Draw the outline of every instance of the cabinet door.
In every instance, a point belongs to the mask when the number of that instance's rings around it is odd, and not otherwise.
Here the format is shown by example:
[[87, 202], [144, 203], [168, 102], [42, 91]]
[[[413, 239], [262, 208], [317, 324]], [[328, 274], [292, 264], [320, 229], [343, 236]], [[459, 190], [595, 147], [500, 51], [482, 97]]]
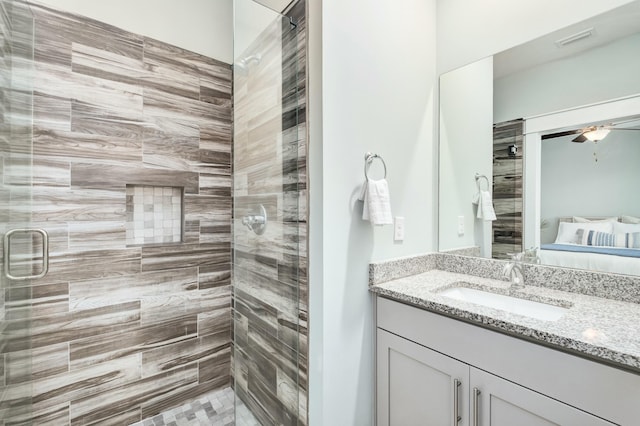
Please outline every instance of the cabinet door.
[[[468, 426], [468, 385], [469, 369], [468, 365], [382, 330], [378, 328], [377, 333], [377, 426]], [[460, 420], [454, 422], [454, 412], [456, 407]]]
[[[552, 425], [573, 426], [601, 426], [614, 424], [536, 392], [470, 366], [470, 380], [469, 391], [471, 426], [548, 426]], [[474, 408], [477, 403], [478, 411], [478, 423], [474, 424]], [[476, 396], [473, 388], [480, 390], [480, 394]], [[558, 380], [562, 380], [561, 376]]]

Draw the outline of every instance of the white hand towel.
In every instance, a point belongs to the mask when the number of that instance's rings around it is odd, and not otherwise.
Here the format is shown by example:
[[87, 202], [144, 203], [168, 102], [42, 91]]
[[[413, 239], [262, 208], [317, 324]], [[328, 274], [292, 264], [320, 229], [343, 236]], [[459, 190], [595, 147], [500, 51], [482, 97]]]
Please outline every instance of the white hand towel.
[[489, 191], [480, 191], [475, 197], [473, 203], [478, 204], [477, 213], [477, 218], [486, 221], [495, 221], [496, 219], [495, 210], [494, 212], [493, 203]]
[[369, 220], [372, 225], [384, 225], [393, 223], [390, 202], [388, 183], [384, 178], [380, 180], [367, 180], [364, 184], [359, 199], [364, 202], [362, 220]]

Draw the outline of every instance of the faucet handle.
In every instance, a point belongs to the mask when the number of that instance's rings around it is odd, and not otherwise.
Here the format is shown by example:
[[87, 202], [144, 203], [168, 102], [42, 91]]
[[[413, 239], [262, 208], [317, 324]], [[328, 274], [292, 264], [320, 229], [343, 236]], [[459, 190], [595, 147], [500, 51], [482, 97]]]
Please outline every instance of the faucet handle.
[[502, 273], [504, 278], [510, 278], [510, 274], [514, 264], [510, 262], [506, 262], [508, 263], [505, 263]]
[[505, 253], [510, 257], [512, 261], [519, 261], [523, 260], [524, 254], [526, 253], [522, 252], [517, 252], [519, 253]]
[[530, 248], [525, 250], [523, 260], [524, 260], [529, 263], [540, 264], [541, 260], [538, 254], [539, 247], [532, 247]]

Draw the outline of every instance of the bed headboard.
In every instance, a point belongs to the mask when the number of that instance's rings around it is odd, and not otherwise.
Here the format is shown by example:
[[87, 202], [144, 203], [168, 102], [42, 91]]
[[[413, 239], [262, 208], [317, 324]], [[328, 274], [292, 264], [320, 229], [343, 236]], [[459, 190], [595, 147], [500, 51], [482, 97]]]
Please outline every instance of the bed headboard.
[[[541, 235], [541, 244], [553, 243], [556, 239], [558, 230], [559, 223], [563, 222], [574, 223], [573, 216], [568, 216], [566, 217], [562, 217], [552, 218], [547, 220], [547, 226], [542, 230]], [[589, 220], [602, 220], [609, 219], [614, 216], [579, 216]], [[618, 216], [618, 221], [622, 220]]]
[[[592, 221], [605, 220], [611, 218], [612, 216], [601, 217], [597, 217], [581, 216], [590, 221]], [[567, 222], [572, 223], [574, 222], [573, 217], [574, 216], [569, 216], [571, 217], [558, 217], [558, 221], [561, 222]], [[618, 221], [622, 220], [620, 219], [622, 218], [618, 217]]]

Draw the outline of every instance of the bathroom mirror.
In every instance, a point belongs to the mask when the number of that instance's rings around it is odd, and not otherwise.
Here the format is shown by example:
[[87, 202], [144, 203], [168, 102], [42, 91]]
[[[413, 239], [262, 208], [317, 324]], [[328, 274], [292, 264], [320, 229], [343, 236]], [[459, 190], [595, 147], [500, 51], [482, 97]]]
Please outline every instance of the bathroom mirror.
[[[599, 15], [444, 74], [440, 78], [439, 231], [439, 250], [499, 259], [532, 247], [542, 247], [541, 263], [592, 270], [640, 275], [640, 250], [633, 250], [634, 242], [627, 243], [628, 236], [640, 231], [640, 223], [640, 199], [634, 190], [640, 176], [640, 137], [640, 1], [635, 1]], [[610, 238], [603, 247], [578, 238], [589, 233]], [[590, 130], [610, 131], [606, 137], [591, 137]], [[547, 246], [554, 243], [563, 244], [562, 250]]]

